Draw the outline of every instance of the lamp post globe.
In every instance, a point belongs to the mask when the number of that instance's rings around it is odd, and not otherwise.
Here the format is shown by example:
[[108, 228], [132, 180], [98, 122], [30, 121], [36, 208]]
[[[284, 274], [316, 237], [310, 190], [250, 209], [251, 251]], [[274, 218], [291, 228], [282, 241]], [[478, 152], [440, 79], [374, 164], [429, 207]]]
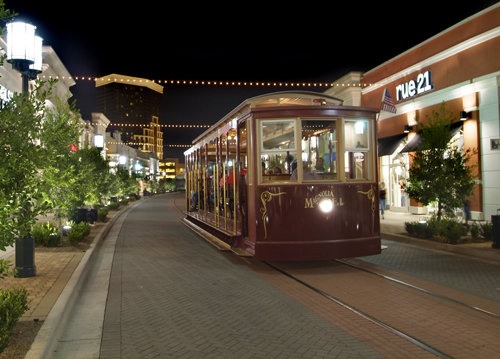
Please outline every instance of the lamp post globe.
[[36, 78], [37, 74], [42, 71], [42, 53], [43, 39], [35, 34], [36, 30], [36, 26], [20, 21], [14, 21], [6, 25], [7, 30], [7, 34], [6, 38], [7, 44], [6, 61], [12, 64], [13, 68], [20, 72], [22, 76], [22, 93], [28, 93], [28, 80]]

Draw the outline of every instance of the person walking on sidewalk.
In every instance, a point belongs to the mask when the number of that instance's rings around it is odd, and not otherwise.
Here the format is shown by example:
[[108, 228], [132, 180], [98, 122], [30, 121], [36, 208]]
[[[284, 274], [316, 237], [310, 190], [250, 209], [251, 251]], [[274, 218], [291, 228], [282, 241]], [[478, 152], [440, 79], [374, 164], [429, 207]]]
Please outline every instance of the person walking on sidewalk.
[[379, 193], [380, 207], [382, 218], [383, 220], [384, 218], [384, 213], [386, 202], [386, 192], [385, 183], [383, 182], [382, 181], [379, 187]]

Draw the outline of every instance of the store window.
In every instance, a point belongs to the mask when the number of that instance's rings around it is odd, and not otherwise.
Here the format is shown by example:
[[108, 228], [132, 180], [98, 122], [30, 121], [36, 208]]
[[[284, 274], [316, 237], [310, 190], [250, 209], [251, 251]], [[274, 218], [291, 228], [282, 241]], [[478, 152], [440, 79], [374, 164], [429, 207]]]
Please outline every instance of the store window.
[[260, 148], [261, 156], [261, 174], [262, 182], [270, 182], [290, 180], [292, 163], [296, 162], [297, 153], [295, 137], [296, 130], [295, 125], [295, 120], [284, 119], [282, 120], [262, 120], [260, 123], [260, 134], [261, 144]]
[[367, 120], [346, 120], [344, 124], [344, 133], [345, 155], [344, 153], [345, 173], [346, 179], [361, 180], [366, 180], [370, 178], [369, 164], [370, 160], [369, 155], [370, 155], [369, 146], [370, 148], [369, 137], [369, 125]]
[[[302, 136], [301, 147], [302, 151], [301, 156], [303, 168], [302, 175], [304, 180], [314, 180], [329, 181], [338, 179], [337, 164], [337, 129], [335, 120], [301, 120], [301, 132]], [[292, 172], [292, 178], [296, 178], [298, 171]]]

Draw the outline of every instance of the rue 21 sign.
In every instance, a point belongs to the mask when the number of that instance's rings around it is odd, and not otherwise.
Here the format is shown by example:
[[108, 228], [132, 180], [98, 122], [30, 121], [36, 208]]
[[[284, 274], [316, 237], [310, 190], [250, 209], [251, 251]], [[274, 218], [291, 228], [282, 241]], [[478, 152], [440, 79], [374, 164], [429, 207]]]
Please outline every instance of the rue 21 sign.
[[429, 91], [434, 88], [432, 81], [432, 74], [430, 70], [419, 74], [415, 80], [411, 80], [404, 83], [396, 86], [396, 97], [397, 101], [402, 101]]

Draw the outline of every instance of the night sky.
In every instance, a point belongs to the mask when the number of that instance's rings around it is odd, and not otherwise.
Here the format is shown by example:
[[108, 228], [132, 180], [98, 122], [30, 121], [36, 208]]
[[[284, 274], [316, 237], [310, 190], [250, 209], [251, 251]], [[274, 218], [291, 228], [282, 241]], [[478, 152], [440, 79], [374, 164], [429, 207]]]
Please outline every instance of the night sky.
[[[229, 2], [223, 5], [217, 2], [159, 1], [137, 1], [128, 6], [123, 2], [97, 1], [51, 1], [5, 0], [5, 7], [19, 13], [18, 19], [27, 20], [37, 26], [37, 32], [44, 40], [44, 45], [51, 45], [72, 76], [101, 77], [112, 73], [152, 79], [223, 81], [294, 81], [327, 82], [336, 80], [350, 71], [367, 71], [497, 2], [480, 0], [458, 3], [454, 1], [371, 1], [368, 5], [355, 1], [336, 5], [334, 1], [301, 2]], [[213, 86], [166, 85], [164, 89], [164, 102], [160, 121], [165, 124], [213, 124], [247, 98], [268, 92], [280, 91], [280, 88], [261, 88]], [[83, 117], [88, 119], [94, 103], [93, 82], [79, 80], [71, 90]], [[204, 130], [185, 130], [165, 128], [165, 140], [166, 144], [188, 144]], [[165, 157], [182, 156], [183, 149], [166, 147]]]

